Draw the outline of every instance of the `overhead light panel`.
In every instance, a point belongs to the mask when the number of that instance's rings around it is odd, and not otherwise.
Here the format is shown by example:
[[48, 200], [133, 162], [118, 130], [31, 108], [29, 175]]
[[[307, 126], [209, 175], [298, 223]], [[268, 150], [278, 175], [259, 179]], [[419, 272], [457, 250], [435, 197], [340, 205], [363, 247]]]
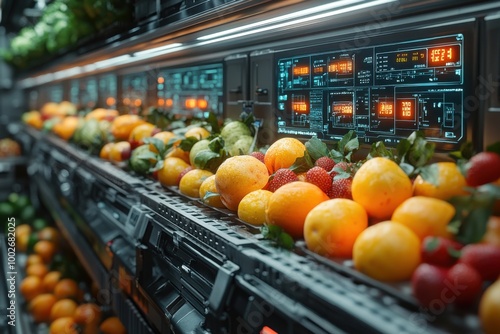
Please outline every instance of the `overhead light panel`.
[[133, 54], [134, 56], [139, 57], [146, 55], [158, 53], [162, 53], [165, 51], [171, 50], [179, 47], [182, 46], [182, 43], [171, 43], [173, 44], [169, 44], [149, 49], [145, 50], [138, 51]]

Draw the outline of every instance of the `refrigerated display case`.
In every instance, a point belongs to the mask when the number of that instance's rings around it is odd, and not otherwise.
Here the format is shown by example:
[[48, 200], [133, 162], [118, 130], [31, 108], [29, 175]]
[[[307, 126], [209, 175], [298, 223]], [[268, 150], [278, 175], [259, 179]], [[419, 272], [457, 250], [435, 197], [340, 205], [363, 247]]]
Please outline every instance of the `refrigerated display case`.
[[[137, 1], [133, 2], [134, 21], [89, 37], [58, 55], [16, 70], [13, 90], [24, 94], [24, 105], [15, 109], [20, 113], [40, 109], [47, 102], [71, 101], [82, 115], [98, 108], [114, 109], [121, 115], [138, 115], [154, 122], [160, 130], [181, 130], [176, 125], [217, 120], [220, 126], [245, 114], [253, 115], [254, 145], [263, 149], [282, 138], [293, 138], [305, 143], [314, 138], [333, 146], [354, 131], [359, 142], [359, 156], [365, 155], [378, 143], [393, 149], [418, 130], [435, 148], [434, 161], [451, 161], [449, 155], [471, 141], [474, 151], [482, 151], [499, 140], [497, 33], [500, 7], [496, 1], [275, 1]], [[130, 333], [469, 333], [482, 331], [476, 304], [467, 308], [431, 309], [421, 306], [412, 294], [410, 282], [384, 283], [359, 272], [351, 259], [328, 258], [312, 252], [301, 237], [287, 251], [266, 238], [261, 228], [242, 221], [234, 210], [216, 208], [182, 193], [177, 186], [162, 186], [154, 174], [135, 172], [126, 159], [112, 162], [98, 154], [106, 139], [90, 148], [22, 123], [9, 127], [10, 136], [23, 143], [23, 152], [31, 193], [49, 212], [98, 290], [99, 302], [113, 310]]]

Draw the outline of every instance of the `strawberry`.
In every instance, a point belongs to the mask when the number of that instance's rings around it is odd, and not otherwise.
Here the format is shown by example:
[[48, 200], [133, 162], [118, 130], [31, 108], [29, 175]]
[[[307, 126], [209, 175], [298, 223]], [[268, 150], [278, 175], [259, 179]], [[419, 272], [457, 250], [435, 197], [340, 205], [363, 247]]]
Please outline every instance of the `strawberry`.
[[347, 162], [342, 161], [340, 162], [335, 164], [334, 168], [331, 170], [331, 174], [332, 178], [341, 173], [345, 172], [349, 173], [349, 170], [351, 166], [351, 164]]
[[411, 279], [412, 293], [422, 307], [431, 307], [435, 304], [440, 303], [448, 303], [442, 300], [442, 294], [446, 287], [445, 283], [447, 276], [448, 269], [425, 263], [421, 263], [414, 272]]
[[329, 193], [328, 194], [330, 198], [339, 198], [352, 199], [351, 187], [352, 183], [352, 179], [350, 178], [340, 178], [338, 179], [334, 179], [331, 184], [331, 188]]
[[447, 277], [445, 282], [452, 294], [448, 295], [443, 292], [443, 296], [445, 296], [450, 300], [454, 297], [453, 303], [462, 306], [467, 306], [473, 303], [482, 291], [482, 284], [483, 282], [480, 273], [470, 265], [463, 263], [457, 263], [450, 268], [447, 274]]
[[476, 269], [480, 274], [483, 280], [488, 281], [495, 281], [500, 275], [500, 247], [490, 244], [469, 244], [463, 248], [459, 263], [464, 263]]
[[422, 262], [445, 267], [449, 267], [456, 263], [459, 256], [459, 250], [464, 246], [457, 242], [445, 238], [433, 236], [424, 237], [421, 248]]
[[476, 187], [485, 184], [493, 182], [500, 178], [500, 155], [493, 152], [480, 152], [471, 158], [466, 165], [466, 181], [469, 186]]
[[321, 167], [317, 166], [316, 166], [309, 169], [306, 174], [306, 182], [308, 182], [316, 185], [317, 186], [326, 194], [329, 192], [332, 186], [332, 179], [330, 175], [326, 170]]
[[265, 157], [264, 153], [257, 151], [255, 152], [250, 153], [250, 155], [256, 158], [262, 162], [264, 163], [264, 155]]
[[335, 161], [332, 159], [328, 157], [324, 156], [319, 158], [315, 161], [315, 166], [318, 166], [324, 169], [328, 172], [329, 172], [333, 169], [335, 165]]
[[298, 180], [297, 176], [292, 170], [284, 168], [280, 168], [271, 176], [269, 181], [268, 183], [267, 190], [274, 192], [279, 188], [285, 184]]

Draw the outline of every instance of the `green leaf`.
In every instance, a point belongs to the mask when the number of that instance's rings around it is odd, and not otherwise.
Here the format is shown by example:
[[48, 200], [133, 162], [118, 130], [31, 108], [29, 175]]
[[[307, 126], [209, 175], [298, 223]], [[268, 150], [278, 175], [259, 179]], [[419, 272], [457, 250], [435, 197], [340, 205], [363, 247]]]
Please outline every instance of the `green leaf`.
[[256, 135], [255, 134], [256, 129], [255, 128], [255, 119], [253, 113], [242, 112], [240, 115], [240, 118], [243, 123], [249, 128], [252, 136]]
[[394, 160], [394, 155], [392, 151], [386, 148], [385, 144], [381, 141], [379, 141], [372, 144], [371, 149], [367, 157], [368, 159], [376, 157], [385, 157]]
[[415, 171], [415, 167], [414, 167], [410, 164], [403, 162], [399, 164], [400, 168], [403, 169], [403, 170], [408, 176], [413, 175], [414, 171]]
[[395, 159], [397, 163], [401, 163], [404, 159], [404, 158], [410, 149], [411, 145], [410, 141], [407, 139], [403, 139], [402, 138], [396, 147], [396, 157]]
[[500, 155], [500, 142], [498, 142], [491, 144], [486, 147], [486, 151], [491, 152], [493, 152], [499, 155]]
[[211, 140], [208, 146], [211, 151], [216, 152], [220, 152], [224, 147], [224, 141], [222, 137], [215, 137], [215, 138]]
[[150, 151], [146, 151], [148, 152], [142, 152], [136, 156], [135, 157], [136, 159], [147, 160], [153, 159], [155, 160], [159, 160], [158, 157], [159, 159], [158, 155]]
[[329, 151], [327, 145], [322, 141], [315, 136], [314, 136], [305, 143], [305, 147], [311, 158], [315, 161], [321, 157], [329, 155]]
[[304, 152], [304, 156], [296, 159], [293, 165], [288, 168], [293, 171], [297, 174], [304, 172], [305, 172], [314, 166], [314, 164], [307, 150], [305, 151]]
[[219, 158], [220, 154], [219, 153], [207, 150], [204, 150], [197, 153], [194, 159], [195, 165], [200, 166], [202, 170], [203, 169], [205, 168], [209, 161], [215, 158]]
[[179, 146], [182, 150], [186, 151], [190, 151], [192, 147], [195, 143], [199, 141], [199, 139], [193, 136], [194, 137], [189, 137], [184, 139], [181, 141]]
[[461, 250], [458, 250], [450, 246], [448, 247], [447, 248], [447, 252], [452, 258], [459, 259], [461, 255]]
[[156, 165], [150, 168], [148, 172], [148, 173], [152, 173], [159, 170], [163, 168], [164, 164], [164, 160], [161, 159], [157, 161]]
[[217, 117], [214, 112], [209, 112], [208, 116], [206, 119], [207, 123], [210, 125], [212, 134], [213, 133], [220, 133], [219, 121]]
[[220, 194], [216, 192], [213, 192], [207, 191], [202, 199], [204, 201], [208, 200], [209, 198], [216, 197], [220, 197]]
[[430, 164], [432, 165], [425, 166], [420, 168], [419, 171], [420, 176], [426, 181], [434, 185], [435, 186], [439, 186], [439, 169], [437, 164]]
[[344, 149], [346, 151], [349, 153], [351, 153], [356, 150], [359, 149], [360, 144], [359, 143], [358, 137], [355, 137], [347, 142]]
[[157, 138], [152, 137], [148, 137], [143, 139], [144, 144], [152, 144], [156, 149], [159, 153], [159, 155], [163, 157], [166, 149], [165, 145], [163, 141]]
[[272, 241], [277, 247], [284, 248], [289, 250], [293, 249], [294, 244], [294, 240], [289, 234], [285, 233], [281, 227], [274, 225], [264, 224], [261, 228], [261, 233], [264, 239]]
[[337, 163], [343, 161], [344, 157], [344, 154], [341, 152], [334, 149], [332, 149], [329, 153], [329, 157], [333, 159], [335, 163]]
[[431, 252], [435, 250], [439, 245], [439, 239], [435, 237], [431, 237], [431, 241], [425, 244], [425, 250], [429, 252]]

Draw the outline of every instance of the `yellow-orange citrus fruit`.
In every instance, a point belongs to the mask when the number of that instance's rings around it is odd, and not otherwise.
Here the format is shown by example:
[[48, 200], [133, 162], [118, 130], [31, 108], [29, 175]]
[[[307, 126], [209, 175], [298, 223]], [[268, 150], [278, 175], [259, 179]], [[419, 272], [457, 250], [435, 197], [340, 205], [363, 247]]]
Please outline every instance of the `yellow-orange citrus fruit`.
[[148, 123], [144, 123], [135, 127], [131, 132], [129, 136], [128, 140], [130, 143], [132, 148], [135, 148], [144, 144], [144, 138], [152, 137], [155, 131], [157, 132], [158, 130], [155, 126], [154, 124]]
[[45, 292], [49, 293], [53, 293], [55, 287], [60, 280], [61, 278], [61, 272], [57, 271], [52, 271], [48, 273], [43, 277], [43, 287]]
[[69, 140], [73, 135], [77, 128], [80, 123], [80, 118], [76, 116], [67, 116], [58, 123], [53, 126], [52, 130], [54, 134], [65, 140]]
[[199, 196], [202, 202], [210, 206], [218, 208], [226, 208], [224, 204], [223, 204], [221, 200], [220, 195], [217, 191], [215, 184], [215, 174], [208, 177], [204, 180], [200, 186], [199, 191]]
[[178, 180], [179, 176], [184, 169], [190, 166], [188, 163], [181, 159], [176, 157], [167, 157], [164, 161], [163, 167], [157, 172], [159, 182], [164, 186], [178, 186]]
[[500, 217], [498, 216], [490, 216], [490, 217], [487, 224], [487, 228], [482, 240], [483, 243], [486, 243], [494, 245], [500, 247]]
[[294, 238], [302, 238], [304, 233], [304, 223], [307, 215], [314, 207], [330, 198], [318, 187], [311, 183], [300, 181], [295, 181], [284, 185], [277, 189], [270, 198], [266, 210], [266, 222], [270, 224], [280, 226], [285, 232], [289, 234]]
[[394, 162], [386, 158], [376, 157], [365, 162], [356, 173], [353, 178], [352, 185], [352, 193], [353, 199], [364, 207], [370, 217], [381, 219], [385, 219], [390, 218], [394, 210], [404, 201], [412, 196], [412, 186], [411, 181], [401, 168]]
[[49, 263], [52, 259], [57, 250], [56, 246], [53, 242], [45, 240], [38, 240], [33, 247], [33, 252], [41, 256], [45, 263]]
[[33, 264], [38, 263], [44, 263], [42, 258], [40, 255], [36, 254], [29, 254], [26, 260], [25, 268], [26, 268]]
[[496, 281], [486, 289], [481, 298], [479, 306], [479, 317], [481, 322], [481, 326], [485, 334], [497, 334], [500, 327], [500, 279]]
[[272, 174], [277, 170], [281, 168], [287, 168], [293, 165], [296, 159], [304, 156], [305, 149], [305, 145], [297, 139], [287, 137], [279, 139], [272, 144], [270, 146], [266, 152], [264, 157], [264, 161], [270, 174]]
[[16, 238], [22, 235], [30, 235], [32, 231], [32, 229], [30, 225], [26, 224], [22, 224], [17, 226], [16, 227], [16, 235], [15, 233]]
[[61, 235], [59, 231], [55, 228], [51, 226], [47, 226], [42, 229], [38, 232], [38, 240], [44, 240], [52, 242], [55, 246], [59, 245], [61, 241]]
[[440, 162], [433, 165], [437, 166], [437, 185], [425, 180], [419, 175], [415, 180], [413, 186], [413, 194], [416, 196], [424, 196], [438, 198], [443, 200], [447, 200], [454, 196], [463, 195], [467, 193], [464, 187], [466, 187], [466, 181], [464, 177], [457, 166], [454, 162]]
[[355, 268], [361, 272], [375, 279], [382, 281], [400, 281], [410, 279], [414, 271], [421, 262], [420, 251], [420, 240], [416, 234], [406, 226], [390, 221], [383, 221], [367, 228], [359, 235], [354, 244], [353, 251], [353, 260]]
[[22, 121], [27, 124], [37, 129], [41, 129], [43, 126], [43, 122], [41, 113], [35, 110], [24, 113], [22, 116]]
[[22, 234], [18, 236], [16, 234], [16, 249], [20, 252], [26, 252], [28, 248], [29, 238], [30, 240], [30, 234]]
[[99, 325], [102, 314], [100, 307], [96, 304], [92, 303], [86, 303], [78, 306], [74, 313], [73, 317], [76, 323], [82, 325], [87, 326], [92, 325]]
[[199, 196], [199, 190], [202, 184], [206, 179], [214, 174], [208, 170], [196, 169], [192, 169], [185, 174], [181, 179], [179, 185], [179, 191], [183, 194], [191, 197], [198, 198]]
[[174, 157], [179, 158], [183, 160], [187, 163], [189, 164], [190, 163], [189, 156], [190, 152], [188, 151], [183, 150], [180, 146], [181, 142], [180, 138], [179, 140], [175, 141], [172, 146], [168, 151], [166, 155], [166, 157]]
[[221, 197], [222, 203], [230, 210], [237, 211], [239, 203], [245, 195], [255, 190], [262, 189], [267, 183], [269, 176], [266, 166], [260, 161], [252, 156], [243, 155], [231, 157], [226, 160], [220, 165], [215, 174], [215, 182], [216, 188]]
[[98, 120], [106, 120], [111, 121], [118, 116], [119, 116], [119, 114], [117, 110], [111, 109], [97, 108], [85, 115], [85, 120], [95, 119]]
[[314, 252], [324, 256], [348, 258], [352, 257], [352, 251], [354, 243], [359, 234], [368, 227], [368, 217], [365, 210], [360, 204], [348, 199], [331, 199], [319, 204], [310, 211], [306, 217], [304, 225], [304, 236], [307, 247]]
[[111, 142], [106, 144], [101, 148], [99, 155], [100, 158], [105, 160], [109, 160], [110, 159], [110, 155], [112, 148], [113, 147], [115, 143]]
[[259, 189], [261, 190], [256, 190], [249, 193], [243, 197], [238, 206], [237, 215], [238, 213], [238, 218], [247, 223], [258, 226], [263, 225], [266, 221], [266, 209], [270, 198], [273, 193], [267, 190]]
[[420, 196], [415, 196], [406, 200], [398, 206], [392, 215], [391, 220], [409, 227], [422, 241], [427, 236], [438, 236], [446, 238], [452, 238], [452, 234], [447, 229], [449, 223], [455, 215], [455, 208], [448, 202], [435, 198]]
[[35, 297], [29, 302], [28, 306], [28, 310], [31, 314], [35, 322], [39, 323], [42, 322], [46, 322], [46, 323], [50, 322], [50, 316], [51, 310], [53, 306], [57, 300], [53, 294], [44, 293], [39, 295]]
[[59, 300], [69, 298], [78, 299], [80, 295], [80, 290], [76, 281], [72, 279], [66, 278], [61, 280], [55, 285], [54, 290], [54, 296]]
[[126, 329], [121, 322], [117, 317], [109, 317], [103, 321], [99, 327], [100, 331], [104, 334], [126, 334]]
[[193, 127], [186, 131], [187, 132], [183, 135], [187, 138], [190, 137], [194, 137], [199, 140], [206, 138], [210, 136], [210, 132], [206, 129], [202, 127]]
[[127, 141], [133, 129], [138, 126], [146, 122], [136, 115], [122, 115], [117, 117], [112, 121], [111, 128], [111, 132], [115, 139], [119, 141]]
[[132, 149], [131, 144], [127, 141], [120, 141], [115, 143], [111, 146], [108, 159], [111, 161], [118, 162], [124, 161], [129, 159], [131, 155]]
[[[153, 138], [161, 140], [165, 145], [167, 145], [171, 139], [175, 137], [175, 135], [173, 132], [169, 131], [162, 131], [153, 135]], [[155, 144], [149, 143], [150, 147], [149, 149], [151, 152], [158, 153], [158, 151], [154, 145]]]
[[38, 276], [27, 276], [21, 281], [20, 286], [19, 288], [21, 293], [25, 300], [29, 302], [30, 301], [37, 296], [43, 293], [44, 291], [42, 283], [42, 279]]
[[74, 314], [78, 306], [76, 302], [74, 300], [70, 299], [61, 299], [56, 302], [51, 309], [50, 318], [53, 321], [59, 318], [66, 317], [73, 317]]
[[52, 322], [50, 326], [50, 330], [49, 334], [77, 334], [79, 333], [76, 327], [76, 323], [72, 317], [61, 317], [56, 319]]
[[47, 273], [48, 273], [48, 269], [46, 264], [42, 263], [37, 263], [31, 265], [26, 268], [26, 275], [29, 276], [39, 276], [42, 280]]

